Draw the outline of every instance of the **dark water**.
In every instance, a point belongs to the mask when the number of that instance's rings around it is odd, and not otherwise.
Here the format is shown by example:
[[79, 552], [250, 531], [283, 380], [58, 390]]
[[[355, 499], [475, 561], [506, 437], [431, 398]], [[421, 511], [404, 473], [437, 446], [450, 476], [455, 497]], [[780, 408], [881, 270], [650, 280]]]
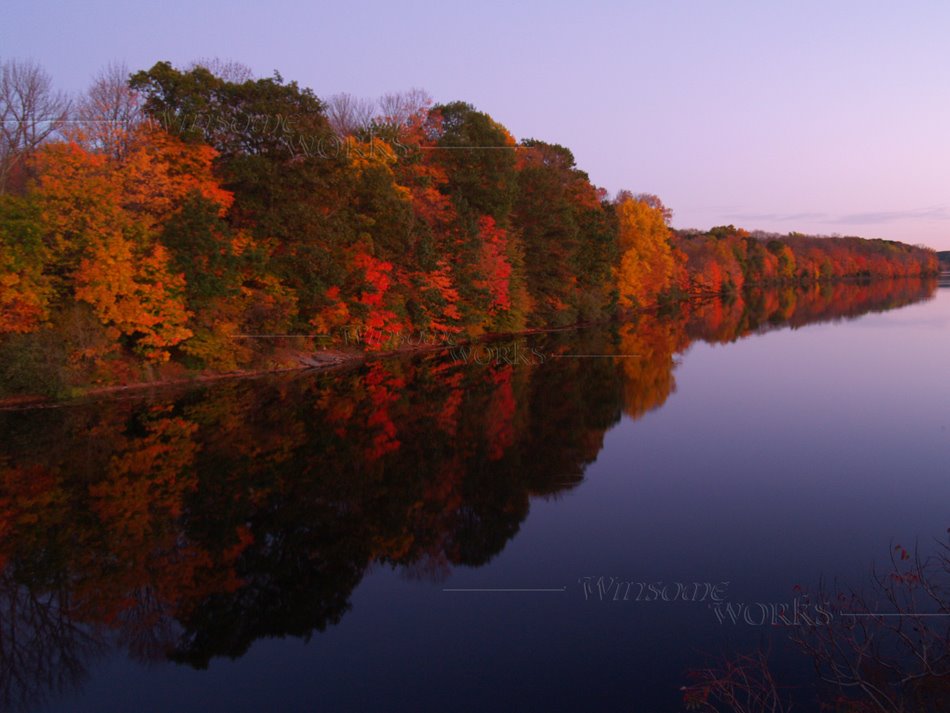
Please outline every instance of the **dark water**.
[[[810, 622], [775, 626], [757, 613], [815, 591], [821, 578], [863, 588], [899, 545], [937, 552], [950, 524], [950, 292], [932, 283], [902, 281], [750, 295], [746, 301], [705, 303], [631, 325], [549, 334], [460, 354], [380, 361], [342, 372], [224, 382], [204, 387], [0, 415], [0, 709], [65, 711], [572, 710], [594, 706], [652, 712], [684, 710], [682, 686], [701, 680], [689, 673], [732, 656], [764, 650], [781, 693], [817, 710], [813, 658], [788, 638]], [[733, 622], [699, 593], [708, 584], [732, 605], [747, 604], [756, 615]], [[610, 578], [658, 587], [629, 586], [619, 598]], [[947, 619], [927, 620], [938, 632]]]

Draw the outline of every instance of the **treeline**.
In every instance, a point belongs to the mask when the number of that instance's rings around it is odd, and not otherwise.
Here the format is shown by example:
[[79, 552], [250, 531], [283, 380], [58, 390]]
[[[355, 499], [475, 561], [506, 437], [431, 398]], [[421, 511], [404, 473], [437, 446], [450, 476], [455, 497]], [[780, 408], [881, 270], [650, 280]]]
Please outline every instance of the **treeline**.
[[933, 275], [940, 271], [936, 253], [929, 249], [888, 240], [851, 237], [819, 237], [793, 233], [782, 236], [765, 236], [753, 234], [730, 225], [714, 228], [705, 233], [697, 231], [674, 231], [673, 244], [687, 256], [687, 266], [691, 292], [721, 294], [740, 291], [745, 285], [756, 286], [802, 284], [824, 282], [847, 278], [862, 279]]
[[570, 325], [695, 295], [739, 293], [745, 286], [936, 273], [934, 252], [889, 241], [788, 237], [764, 240], [729, 226], [701, 234], [670, 230], [671, 213], [656, 196], [622, 191], [612, 199], [579, 169], [569, 148], [532, 139], [516, 140], [501, 124], [463, 101], [436, 105], [420, 90], [386, 96], [373, 106], [343, 94], [324, 100], [280, 75], [258, 80], [240, 65], [205, 62], [181, 70], [163, 62], [131, 75], [120, 66], [106, 69], [78, 103], [54, 93], [48, 76], [34, 64], [6, 62], [0, 78], [0, 110], [5, 126], [0, 162], [0, 382], [60, 392], [71, 385], [132, 381], [181, 373], [188, 369], [223, 371], [281, 363], [289, 357], [276, 347], [273, 335], [310, 335], [281, 345], [307, 350], [334, 343], [344, 330], [360, 329], [363, 335], [421, 332], [473, 339], [484, 333]]

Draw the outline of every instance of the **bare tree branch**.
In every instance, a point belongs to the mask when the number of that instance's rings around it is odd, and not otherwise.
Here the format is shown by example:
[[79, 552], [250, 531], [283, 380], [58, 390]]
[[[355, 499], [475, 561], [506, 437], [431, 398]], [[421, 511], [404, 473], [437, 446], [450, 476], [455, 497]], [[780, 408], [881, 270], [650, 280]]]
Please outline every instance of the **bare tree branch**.
[[426, 112], [433, 103], [432, 97], [424, 89], [413, 88], [402, 92], [384, 94], [378, 101], [380, 112], [384, 123], [398, 127], [406, 127], [422, 112]]
[[374, 107], [373, 102], [347, 93], [340, 93], [329, 97], [326, 102], [327, 108], [327, 117], [333, 130], [341, 137], [354, 135], [360, 131], [369, 127], [374, 117]]
[[103, 152], [116, 159], [121, 159], [128, 151], [131, 136], [144, 119], [142, 99], [137, 92], [130, 88], [128, 80], [130, 74], [125, 63], [109, 63], [95, 78], [92, 85], [79, 102], [76, 122], [71, 126], [70, 136], [91, 150]]
[[240, 62], [233, 60], [228, 60], [215, 57], [216, 58], [201, 58], [194, 61], [189, 65], [188, 69], [194, 69], [198, 67], [202, 67], [225, 82], [240, 84], [254, 80], [255, 76], [252, 70], [246, 65]]
[[61, 131], [68, 117], [71, 103], [65, 93], [54, 91], [50, 75], [37, 64], [31, 61], [7, 60], [0, 65], [0, 194], [7, 192], [12, 174], [21, 167], [24, 159], [37, 149], [41, 143]]

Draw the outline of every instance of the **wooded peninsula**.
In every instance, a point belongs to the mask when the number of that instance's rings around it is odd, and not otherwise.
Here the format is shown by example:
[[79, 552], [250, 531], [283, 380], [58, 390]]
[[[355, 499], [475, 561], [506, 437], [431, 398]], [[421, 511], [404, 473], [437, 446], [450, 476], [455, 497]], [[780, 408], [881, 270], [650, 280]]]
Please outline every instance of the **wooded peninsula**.
[[734, 297], [750, 287], [813, 286], [834, 281], [926, 276], [939, 273], [935, 251], [890, 240], [754, 233], [729, 225], [704, 231], [672, 229], [672, 213], [656, 195], [621, 191], [613, 196], [593, 184], [566, 147], [534, 139], [516, 139], [501, 123], [464, 101], [436, 104], [421, 90], [390, 94], [371, 104], [343, 94], [324, 99], [282, 77], [254, 78], [239, 65], [210, 62], [179, 69], [164, 61], [134, 74], [115, 66], [103, 71], [83, 98], [72, 102], [52, 90], [48, 74], [31, 63], [3, 63], [0, 108], [5, 127], [0, 150], [0, 397], [23, 392], [65, 396], [89, 387], [288, 366], [294, 353], [331, 348], [358, 329], [363, 350], [385, 349], [387, 336], [423, 333], [458, 340], [601, 321], [700, 297]]

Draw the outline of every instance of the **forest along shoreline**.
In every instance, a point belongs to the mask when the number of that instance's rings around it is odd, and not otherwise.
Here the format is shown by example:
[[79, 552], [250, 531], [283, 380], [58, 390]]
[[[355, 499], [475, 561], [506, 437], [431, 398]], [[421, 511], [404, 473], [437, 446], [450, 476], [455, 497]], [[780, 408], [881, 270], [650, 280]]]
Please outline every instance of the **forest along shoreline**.
[[[199, 64], [183, 70], [163, 61], [144, 71], [98, 77], [86, 97], [110, 97], [104, 104], [84, 100], [41, 138], [0, 155], [0, 403], [29, 403], [39, 395], [53, 399], [352, 362], [388, 351], [385, 345], [367, 343], [332, 351], [338, 342], [313, 339], [273, 340], [272, 335], [337, 335], [357, 328], [361, 334], [445, 335], [454, 345], [645, 314], [697, 297], [741, 298], [747, 288], [826, 284], [841, 280], [931, 277], [940, 269], [935, 251], [892, 240], [768, 233], [729, 225], [700, 230], [673, 228], [671, 211], [657, 195], [621, 190], [611, 196], [577, 165], [570, 148], [532, 138], [517, 139], [496, 119], [463, 100], [437, 104], [422, 90], [392, 95], [381, 110], [358, 121], [341, 121], [332, 101], [280, 76], [236, 80]], [[44, 87], [54, 86], [40, 67], [31, 68]]]

